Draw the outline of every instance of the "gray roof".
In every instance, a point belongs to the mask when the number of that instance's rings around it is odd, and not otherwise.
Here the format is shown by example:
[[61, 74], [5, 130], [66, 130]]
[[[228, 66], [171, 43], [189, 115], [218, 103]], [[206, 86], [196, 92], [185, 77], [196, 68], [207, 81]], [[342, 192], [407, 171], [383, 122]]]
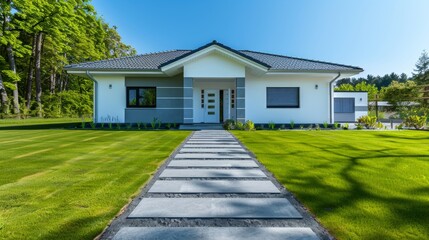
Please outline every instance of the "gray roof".
[[259, 52], [244, 50], [235, 50], [214, 41], [195, 50], [175, 50], [160, 52], [139, 55], [112, 59], [74, 64], [66, 66], [66, 70], [125, 70], [129, 71], [136, 70], [142, 71], [153, 70], [159, 70], [163, 66], [176, 61], [212, 45], [217, 45], [234, 52], [248, 59], [264, 66], [271, 70], [286, 71], [354, 71], [352, 72], [363, 71], [363, 69], [358, 67], [332, 63], [306, 59], [285, 56]]

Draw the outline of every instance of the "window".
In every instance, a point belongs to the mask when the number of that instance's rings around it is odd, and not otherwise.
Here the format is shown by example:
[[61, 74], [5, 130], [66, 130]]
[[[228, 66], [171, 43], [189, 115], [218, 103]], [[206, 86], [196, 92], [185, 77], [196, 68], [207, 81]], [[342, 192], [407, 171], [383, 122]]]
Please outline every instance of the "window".
[[267, 87], [267, 108], [298, 108], [300, 107], [299, 102], [299, 87]]
[[354, 113], [355, 111], [355, 99], [353, 98], [334, 98], [334, 113]]
[[235, 108], [235, 90], [231, 90], [231, 108]]
[[128, 87], [127, 90], [127, 107], [132, 108], [155, 108], [156, 106], [156, 88], [154, 87]]

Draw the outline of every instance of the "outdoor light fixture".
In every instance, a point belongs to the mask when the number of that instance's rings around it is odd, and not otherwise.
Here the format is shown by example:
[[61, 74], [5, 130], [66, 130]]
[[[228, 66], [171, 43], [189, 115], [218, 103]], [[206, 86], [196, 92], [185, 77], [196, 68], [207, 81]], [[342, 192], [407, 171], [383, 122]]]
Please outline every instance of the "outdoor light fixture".
[[318, 88], [318, 84], [316, 84], [315, 87], [316, 91]]
[[109, 89], [112, 89], [112, 84], [109, 84]]
[[362, 101], [362, 98], [360, 98], [360, 101]]

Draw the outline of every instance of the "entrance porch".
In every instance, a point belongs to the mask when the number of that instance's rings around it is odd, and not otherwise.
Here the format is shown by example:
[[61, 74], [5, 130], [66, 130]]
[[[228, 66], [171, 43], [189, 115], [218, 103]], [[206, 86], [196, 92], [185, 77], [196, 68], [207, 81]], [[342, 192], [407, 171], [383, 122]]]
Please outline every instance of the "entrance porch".
[[185, 100], [184, 113], [184, 124], [203, 123], [221, 123], [228, 119], [232, 119], [244, 122], [245, 118], [245, 78], [184, 78], [184, 96]]

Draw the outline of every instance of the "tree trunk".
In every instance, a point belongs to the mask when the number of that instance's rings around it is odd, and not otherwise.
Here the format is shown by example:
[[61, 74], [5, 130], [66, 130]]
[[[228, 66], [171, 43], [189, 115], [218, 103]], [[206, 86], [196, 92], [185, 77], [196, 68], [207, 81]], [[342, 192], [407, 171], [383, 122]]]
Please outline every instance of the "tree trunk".
[[52, 71], [50, 77], [50, 94], [54, 94], [55, 92], [56, 80], [56, 76], [55, 69], [52, 69]]
[[34, 34], [33, 38], [32, 51], [32, 55], [31, 53], [28, 69], [27, 84], [26, 101], [26, 105], [27, 109], [30, 109], [31, 105], [32, 93], [32, 88], [34, 69], [34, 59], [36, 48], [37, 35], [35, 34]]
[[35, 61], [35, 71], [36, 91], [36, 96], [37, 108], [38, 116], [41, 117], [42, 115], [42, 107], [41, 98], [42, 94], [41, 77], [41, 57], [42, 47], [43, 37], [43, 33], [38, 33], [37, 36], [36, 40]]
[[0, 73], [0, 86], [1, 104], [1, 113], [6, 114], [8, 114], [9, 111], [8, 98], [5, 87], [4, 86], [2, 76]]
[[[20, 118], [19, 98], [18, 87], [18, 83], [16, 82], [13, 84], [15, 85], [15, 89], [13, 91], [13, 100], [14, 114], [16, 114], [16, 118]], [[16, 75], [16, 65], [13, 50], [11, 45], [9, 44], [6, 49], [8, 57], [10, 68]]]

